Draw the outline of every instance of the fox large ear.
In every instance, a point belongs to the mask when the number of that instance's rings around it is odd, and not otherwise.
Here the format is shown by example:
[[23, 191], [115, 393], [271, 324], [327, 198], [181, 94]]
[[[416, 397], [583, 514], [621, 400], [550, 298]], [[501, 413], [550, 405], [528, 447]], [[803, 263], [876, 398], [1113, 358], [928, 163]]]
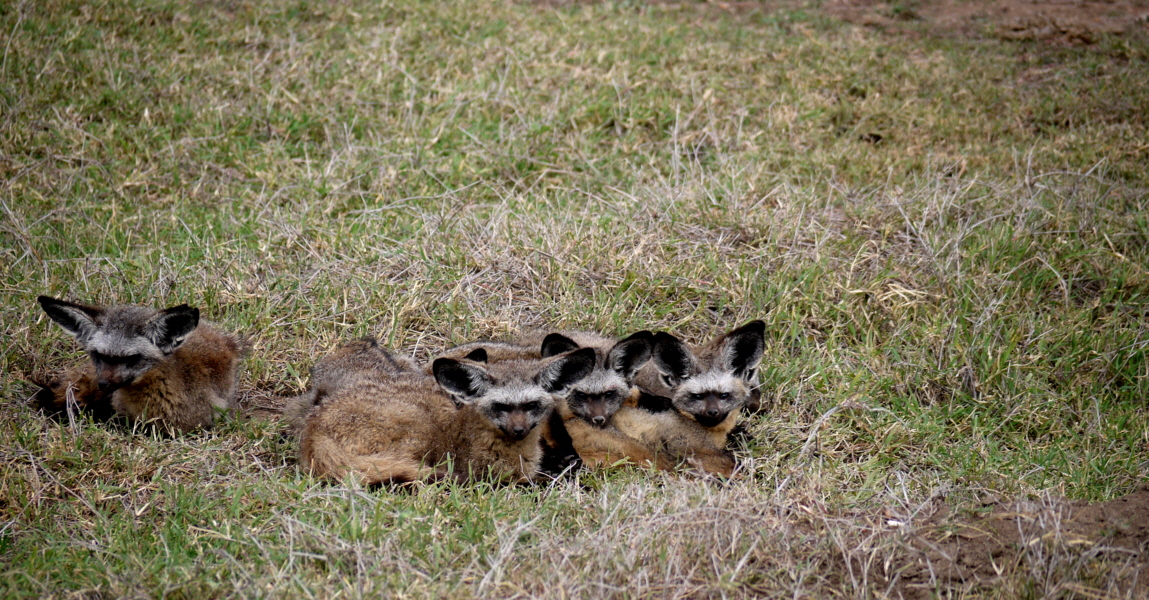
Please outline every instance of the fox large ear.
[[175, 351], [199, 325], [199, 310], [183, 304], [162, 311], [148, 322], [145, 335], [166, 355]]
[[664, 332], [655, 333], [651, 359], [664, 376], [664, 382], [670, 387], [675, 387], [698, 372], [699, 368], [693, 353], [687, 345], [672, 335]]
[[650, 360], [654, 336], [650, 331], [640, 331], [616, 343], [609, 351], [606, 358], [606, 367], [620, 374], [629, 383], [641, 366]]
[[102, 314], [103, 310], [99, 308], [77, 304], [45, 296], [38, 296], [37, 300], [47, 315], [71, 335], [82, 341], [86, 340], [96, 331], [97, 327], [95, 320]]
[[442, 388], [450, 394], [456, 405], [468, 404], [478, 397], [483, 395], [490, 389], [491, 383], [487, 372], [477, 365], [464, 363], [454, 359], [446, 358], [440, 358], [433, 361], [432, 369], [436, 380]]
[[485, 348], [480, 347], [473, 350], [463, 358], [476, 362], [484, 363], [488, 362], [488, 354]]
[[547, 358], [568, 352], [579, 348], [579, 345], [566, 336], [558, 333], [551, 333], [546, 336], [543, 341], [541, 347], [541, 358]]
[[736, 376], [746, 380], [751, 380], [755, 374], [755, 370], [764, 353], [764, 339], [765, 323], [760, 320], [756, 320], [730, 332], [721, 338], [720, 349], [718, 355], [719, 365], [732, 372]]
[[594, 348], [583, 348], [556, 359], [543, 369], [535, 379], [546, 391], [553, 393], [558, 392], [589, 375], [594, 368], [596, 361], [596, 354]]

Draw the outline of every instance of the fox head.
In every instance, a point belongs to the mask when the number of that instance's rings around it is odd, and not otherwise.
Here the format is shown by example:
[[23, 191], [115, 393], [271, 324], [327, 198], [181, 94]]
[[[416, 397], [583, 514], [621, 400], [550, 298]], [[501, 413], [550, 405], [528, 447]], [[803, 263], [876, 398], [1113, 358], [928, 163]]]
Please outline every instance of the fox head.
[[[639, 368], [649, 360], [654, 336], [650, 331], [641, 331], [619, 341], [608, 349], [596, 349], [596, 360], [594, 368], [588, 375], [571, 385], [562, 393], [572, 413], [598, 427], [604, 427], [631, 394], [634, 377]], [[571, 351], [579, 347], [575, 340], [558, 333], [546, 335], [542, 343], [541, 356], [548, 357]]]
[[199, 324], [199, 309], [183, 305], [161, 310], [131, 305], [120, 305], [104, 308], [81, 305], [40, 295], [37, 300], [48, 316], [76, 339], [90, 357], [95, 368], [97, 384], [101, 391], [110, 392], [130, 384], [176, 351]]
[[432, 366], [435, 379], [459, 406], [470, 405], [506, 437], [514, 441], [525, 439], [549, 414], [554, 405], [554, 396], [591, 372], [595, 363], [595, 351], [589, 348], [568, 353], [549, 360], [535, 361], [513, 360], [485, 365], [474, 361], [445, 358], [436, 359]]
[[706, 427], [714, 427], [726, 420], [730, 413], [736, 411], [749, 402], [755, 391], [757, 367], [764, 353], [764, 321], [756, 320], [732, 331], [697, 349], [693, 349], [670, 334], [662, 332], [655, 335], [652, 362], [660, 372], [662, 382], [670, 391], [671, 402], [677, 411]]

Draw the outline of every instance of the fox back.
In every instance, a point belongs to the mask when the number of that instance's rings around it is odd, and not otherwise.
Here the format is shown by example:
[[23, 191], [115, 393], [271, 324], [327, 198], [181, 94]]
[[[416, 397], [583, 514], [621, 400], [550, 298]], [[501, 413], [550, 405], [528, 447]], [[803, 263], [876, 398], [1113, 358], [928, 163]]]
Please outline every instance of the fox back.
[[[538, 345], [525, 345], [517, 343], [493, 341], [479, 341], [465, 344], [451, 348], [439, 354], [436, 358], [465, 359], [481, 363], [493, 363], [511, 360], [536, 360], [541, 358]], [[432, 374], [433, 361], [426, 364], [425, 370], [426, 374]]]
[[307, 419], [301, 444], [301, 466], [318, 476], [335, 481], [352, 472], [366, 484], [400, 483], [445, 477], [465, 478], [488, 473], [500, 480], [529, 480], [534, 476], [540, 456], [539, 427], [553, 408], [555, 394], [591, 371], [594, 361], [593, 350], [583, 350], [545, 360], [511, 360], [488, 364], [465, 359], [439, 358], [432, 363], [432, 375], [405, 373], [398, 377], [368, 379], [334, 392]]
[[171, 430], [187, 431], [210, 426], [218, 412], [238, 408], [235, 398], [238, 368], [245, 346], [240, 340], [200, 321], [198, 309], [182, 305], [162, 310], [132, 305], [118, 305], [105, 308], [77, 304], [40, 295], [38, 301], [48, 316], [76, 339], [91, 359], [91, 368], [81, 370], [74, 385], [80, 389], [93, 390], [88, 400], [93, 403], [109, 402], [114, 413], [129, 419], [152, 422]]
[[301, 432], [308, 414], [332, 395], [344, 388], [349, 388], [366, 381], [383, 381], [418, 372], [418, 367], [408, 358], [395, 356], [379, 346], [374, 338], [364, 338], [340, 346], [315, 364], [311, 370], [311, 386], [305, 393], [285, 400], [282, 420], [287, 426], [288, 432], [295, 434]]

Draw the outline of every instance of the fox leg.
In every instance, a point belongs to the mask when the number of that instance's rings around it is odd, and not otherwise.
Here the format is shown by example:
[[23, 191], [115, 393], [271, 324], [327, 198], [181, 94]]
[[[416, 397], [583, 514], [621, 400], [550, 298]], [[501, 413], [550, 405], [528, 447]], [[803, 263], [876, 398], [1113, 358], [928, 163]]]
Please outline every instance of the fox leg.
[[596, 427], [581, 419], [573, 418], [565, 422], [576, 450], [586, 465], [591, 468], [600, 468], [621, 460], [626, 460], [635, 464], [667, 470], [673, 467], [664, 457], [636, 440], [611, 427], [603, 428]]

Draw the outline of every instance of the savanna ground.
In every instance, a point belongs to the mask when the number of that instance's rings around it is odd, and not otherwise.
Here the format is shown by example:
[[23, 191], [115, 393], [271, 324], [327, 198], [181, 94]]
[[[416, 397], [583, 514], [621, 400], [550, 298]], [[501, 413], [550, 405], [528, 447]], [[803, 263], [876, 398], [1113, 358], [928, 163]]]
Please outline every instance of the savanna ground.
[[[984, 7], [1042, 10], [1024, 3], [537, 3], [391, 0], [195, 2], [19, 0], [0, 4], [0, 305], [4, 341], [0, 444], [0, 597], [150, 597], [883, 597], [1122, 598], [1148, 594], [1149, 492], [1139, 489], [1149, 472], [1149, 30], [1138, 1], [1103, 3], [1121, 27], [1078, 34], [1051, 15], [1029, 34]], [[282, 397], [306, 387], [308, 366], [339, 341], [368, 334], [422, 358], [450, 344], [548, 326], [626, 333], [649, 327], [699, 341], [756, 317], [769, 323], [761, 379], [769, 409], [749, 417], [739, 476], [729, 483], [625, 469], [530, 487], [436, 484], [398, 493], [319, 483], [297, 469], [293, 442], [281, 436], [274, 415]], [[28, 408], [32, 378], [82, 359], [75, 346], [33, 304], [41, 292], [81, 301], [198, 305], [210, 319], [254, 341], [240, 385], [250, 417], [229, 419], [207, 434], [166, 439], [108, 424], [50, 420]]]

